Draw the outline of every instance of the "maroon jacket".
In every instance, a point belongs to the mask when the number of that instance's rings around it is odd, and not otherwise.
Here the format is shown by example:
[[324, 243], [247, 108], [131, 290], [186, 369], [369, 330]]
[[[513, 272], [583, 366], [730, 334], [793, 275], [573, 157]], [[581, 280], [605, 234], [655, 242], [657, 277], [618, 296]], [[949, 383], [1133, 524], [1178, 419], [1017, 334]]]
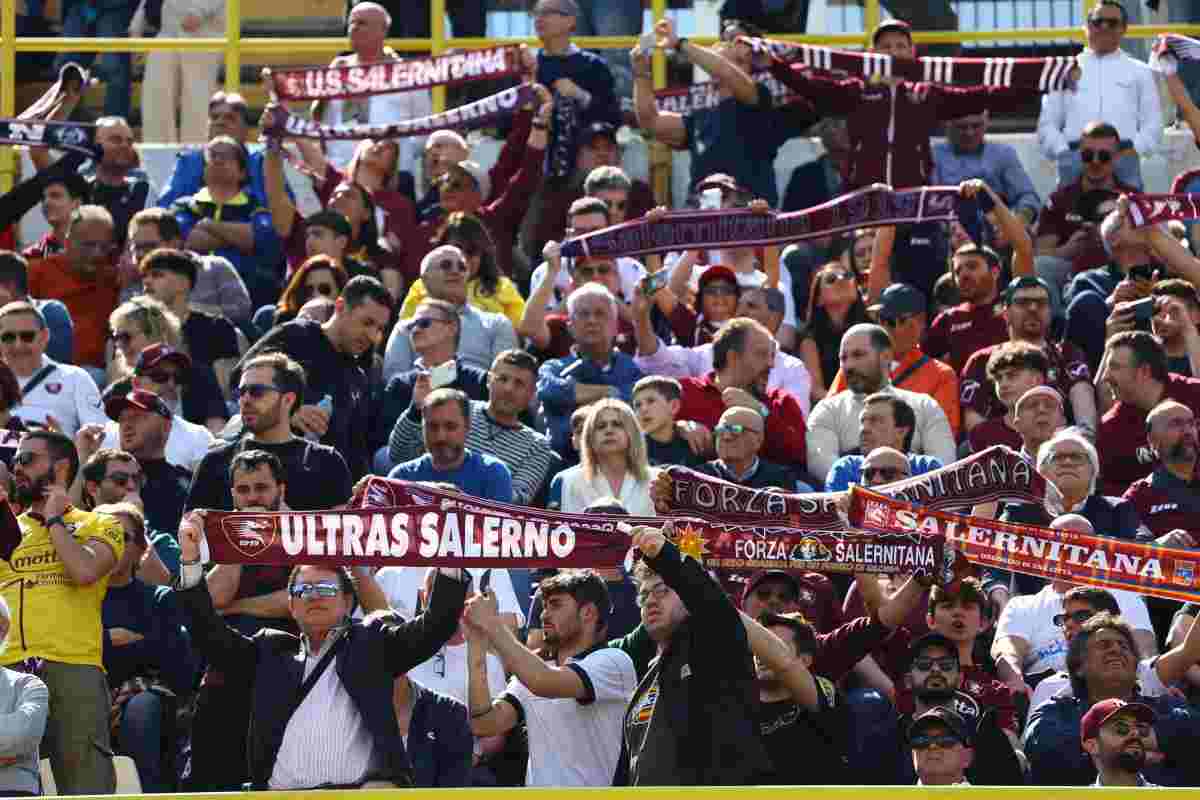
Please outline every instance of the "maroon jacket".
[[895, 87], [858, 78], [841, 78], [797, 64], [776, 60], [770, 71], [777, 79], [810, 102], [821, 114], [846, 117], [851, 145], [851, 160], [847, 191], [882, 182], [898, 189], [927, 185], [933, 168], [930, 139], [945, 121], [991, 109], [1006, 110], [1017, 106], [1032, 90], [978, 86], [958, 87], [900, 81]]

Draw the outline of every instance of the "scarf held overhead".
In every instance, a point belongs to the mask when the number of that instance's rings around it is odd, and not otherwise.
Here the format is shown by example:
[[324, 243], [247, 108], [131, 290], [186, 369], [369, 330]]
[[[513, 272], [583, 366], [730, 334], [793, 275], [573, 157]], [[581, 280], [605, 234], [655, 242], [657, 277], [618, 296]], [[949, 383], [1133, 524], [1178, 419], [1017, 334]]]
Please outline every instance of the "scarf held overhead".
[[338, 99], [396, 93], [428, 89], [437, 86], [453, 86], [475, 81], [518, 76], [520, 69], [518, 47], [507, 45], [411, 59], [382, 61], [358, 65], [335, 64], [327, 67], [301, 68], [271, 68], [267, 71], [276, 97], [281, 101]]
[[1200, 41], [1180, 34], [1167, 33], [1159, 35], [1152, 46], [1148, 65], [1154, 70], [1164, 74], [1176, 74], [1179, 60], [1200, 60]]
[[98, 146], [95, 141], [96, 125], [66, 122], [48, 122], [17, 118], [0, 119], [0, 144], [19, 145], [51, 148], [79, 152], [93, 157], [97, 155]]
[[732, 247], [769, 246], [825, 236], [858, 228], [911, 223], [959, 220], [974, 241], [979, 241], [983, 231], [982, 207], [978, 201], [961, 197], [957, 187], [928, 187], [894, 190], [883, 184], [875, 184], [841, 196], [821, 205], [793, 212], [760, 214], [747, 210], [691, 210], [666, 213], [653, 222], [645, 217], [565, 240], [560, 251], [564, 257], [616, 257], [694, 249], [722, 249]]
[[[657, 111], [681, 114], [689, 114], [701, 110], [715, 108], [721, 101], [718, 84], [714, 81], [702, 81], [683, 88], [658, 90], [654, 93]], [[800, 99], [791, 89], [765, 71], [755, 71], [752, 77], [757, 83], [767, 86], [777, 107], [789, 104]]]
[[1130, 194], [1129, 216], [1134, 227], [1155, 225], [1173, 220], [1193, 220], [1200, 219], [1200, 195], [1192, 194]]
[[942, 537], [973, 563], [1049, 578], [1189, 602], [1200, 602], [1200, 552], [1140, 543], [1108, 537], [957, 515], [928, 509], [857, 487], [853, 487], [848, 521], [852, 527], [879, 534], [918, 534]]
[[758, 54], [769, 55], [790, 63], [799, 63], [814, 69], [866, 78], [901, 78], [909, 81], [942, 84], [974, 85], [1048, 92], [1073, 89], [1081, 73], [1076, 56], [1036, 58], [994, 58], [926, 57], [914, 59], [898, 59], [885, 54], [842, 50], [829, 47], [739, 36], [739, 41], [746, 43]]
[[522, 84], [474, 102], [421, 118], [382, 124], [327, 125], [292, 115], [281, 105], [270, 109], [270, 119], [261, 132], [267, 139], [302, 138], [330, 140], [393, 139], [428, 135], [438, 130], [447, 129], [465, 130], [485, 127], [516, 112], [521, 106], [535, 98], [532, 86]]

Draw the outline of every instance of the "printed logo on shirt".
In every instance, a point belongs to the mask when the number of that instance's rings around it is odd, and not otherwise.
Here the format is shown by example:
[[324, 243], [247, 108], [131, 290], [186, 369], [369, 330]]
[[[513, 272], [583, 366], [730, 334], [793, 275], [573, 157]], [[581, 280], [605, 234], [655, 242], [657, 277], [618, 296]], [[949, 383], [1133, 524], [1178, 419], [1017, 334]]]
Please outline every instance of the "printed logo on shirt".
[[46, 390], [49, 394], [56, 395], [61, 392], [63, 388], [63, 384], [56, 382], [51, 383], [46, 383], [45, 386]]
[[950, 332], [954, 333], [970, 329], [973, 325], [973, 321], [967, 321], [959, 323], [953, 324], [952, 323]]
[[1173, 580], [1175, 584], [1186, 586], [1191, 586], [1195, 579], [1195, 562], [1183, 561], [1177, 561], [1175, 564]]
[[649, 724], [654, 712], [658, 697], [659, 689], [659, 685], [656, 680], [647, 690], [645, 694], [640, 699], [631, 716], [632, 725], [644, 725]]
[[1156, 456], [1148, 445], [1143, 445], [1138, 448], [1136, 453], [1139, 464], [1153, 464], [1156, 460]]
[[973, 380], [963, 381], [960, 393], [960, 399], [963, 404], [971, 404], [976, 394], [980, 387], [980, 382]]
[[1082, 379], [1086, 379], [1090, 378], [1090, 370], [1087, 364], [1083, 362], [1077, 362], [1068, 366], [1068, 375], [1073, 378]]
[[1169, 503], [1165, 504], [1160, 504], [1152, 505], [1149, 511], [1151, 515], [1163, 512], [1174, 511], [1179, 509], [1179, 504], [1175, 503]]

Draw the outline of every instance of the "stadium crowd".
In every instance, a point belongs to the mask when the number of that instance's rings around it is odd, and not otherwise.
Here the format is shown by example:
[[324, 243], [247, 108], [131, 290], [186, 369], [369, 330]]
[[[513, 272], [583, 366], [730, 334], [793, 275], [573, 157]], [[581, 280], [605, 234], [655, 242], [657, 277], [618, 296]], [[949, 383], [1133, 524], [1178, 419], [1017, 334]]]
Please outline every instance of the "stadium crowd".
[[[429, 484], [489, 500], [573, 513], [656, 516], [669, 487], [661, 466], [679, 465], [744, 487], [839, 493], [925, 474], [997, 444], [1014, 449], [1062, 496], [1062, 513], [1011, 500], [976, 506], [974, 515], [1160, 546], [1199, 548], [1200, 266], [1181, 223], [1135, 227], [1129, 208], [1142, 186], [1139, 161], [1162, 144], [1161, 82], [1200, 139], [1200, 112], [1179, 75], [1161, 75], [1120, 50], [1128, 13], [1117, 0], [1099, 0], [1087, 17], [1078, 86], [1044, 94], [1037, 142], [1060, 171], [1057, 190], [1041, 199], [1010, 146], [987, 140], [988, 113], [1036, 95], [1033, 90], [848, 77], [774, 57], [769, 74], [790, 92], [781, 100], [762, 78], [755, 4], [726, 2], [718, 45], [701, 48], [659, 20], [654, 45], [708, 73], [716, 101], [676, 113], [655, 104], [647, 41], [630, 53], [633, 119], [627, 120], [610, 64], [570, 43], [581, 22], [576, 0], [538, 0], [532, 11], [542, 48], [520, 56], [534, 98], [513, 114], [499, 160], [485, 170], [455, 129], [416, 138], [254, 143], [246, 99], [187, 76], [216, 64], [158, 52], [145, 92], [184, 92], [182, 124], [204, 144], [182, 151], [162, 192], [142, 174], [132, 128], [117, 110], [97, 121], [95, 153], [33, 151], [37, 171], [0, 198], [0, 229], [40, 205], [50, 232], [0, 256], [0, 494], [18, 515], [0, 556], [0, 794], [40, 795], [43, 758], [64, 795], [114, 792], [113, 755], [132, 757], [144, 792], [376, 787], [826, 784], [1200, 786], [1200, 636], [1196, 605], [994, 569], [942, 586], [925, 574], [855, 575], [776, 569], [714, 575], [680, 551], [671, 523], [634, 529], [632, 567], [555, 570], [205, 564], [206, 512], [339, 509], [370, 474]], [[668, 220], [645, 183], [625, 174], [617, 128], [629, 120], [650, 140], [691, 153], [690, 206], [765, 214], [812, 207], [880, 181], [898, 189], [943, 184], [991, 207], [977, 241], [959, 224], [924, 222], [835, 233], [788, 244], [617, 258], [563, 255], [566, 241], [633, 219]], [[428, 91], [327, 101], [313, 111], [327, 122], [397, 122], [431, 113]], [[347, 14], [351, 66], [398, 57], [383, 45], [393, 20], [383, 5], [360, 1]], [[826, 149], [778, 191], [773, 162], [783, 142], [814, 130]], [[208, 36], [223, 18], [203, 3], [166, 1], [157, 25]], [[902, 61], [917, 56], [908, 24], [892, 18], [872, 32], [872, 49]], [[311, 178], [321, 209], [303, 216], [283, 175], [289, 157]], [[64, 83], [42, 119], [70, 118], [83, 87]], [[174, 137], [174, 121], [157, 120], [143, 135]]]

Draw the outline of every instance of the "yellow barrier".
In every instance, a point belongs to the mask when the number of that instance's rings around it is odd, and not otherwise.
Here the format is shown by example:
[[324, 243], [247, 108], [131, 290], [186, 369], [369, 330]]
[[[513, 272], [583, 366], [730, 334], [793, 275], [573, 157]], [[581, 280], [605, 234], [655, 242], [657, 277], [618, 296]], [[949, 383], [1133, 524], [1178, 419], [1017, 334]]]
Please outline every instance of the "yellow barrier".
[[[1030, 798], [1057, 800], [1097, 800], [1096, 790], [1082, 787], [1066, 788], [1042, 787], [854, 787], [850, 786], [816, 787], [773, 787], [690, 787], [583, 789], [502, 788], [498, 789], [427, 789], [355, 790], [352, 795], [355, 800], [445, 800], [449, 797], [479, 800], [520, 792], [531, 800], [539, 800], [532, 795], [542, 795], [542, 800], [625, 800], [634, 794], [641, 800], [696, 800], [697, 793], [701, 793], [709, 800], [798, 800], [819, 796], [823, 800], [921, 800], [956, 797], [966, 800], [1026, 800]], [[155, 800], [313, 800], [333, 794], [295, 791], [275, 792], [205, 794], [168, 794], [154, 795]], [[1153, 800], [1197, 800], [1197, 789], [1180, 788], [1160, 788], [1153, 791]], [[1115, 798], [1120, 789], [1101, 789], [1114, 794], [1101, 796]], [[121, 797], [145, 799], [146, 795], [117, 795]], [[94, 800], [114, 800], [114, 796], [108, 795]]]

